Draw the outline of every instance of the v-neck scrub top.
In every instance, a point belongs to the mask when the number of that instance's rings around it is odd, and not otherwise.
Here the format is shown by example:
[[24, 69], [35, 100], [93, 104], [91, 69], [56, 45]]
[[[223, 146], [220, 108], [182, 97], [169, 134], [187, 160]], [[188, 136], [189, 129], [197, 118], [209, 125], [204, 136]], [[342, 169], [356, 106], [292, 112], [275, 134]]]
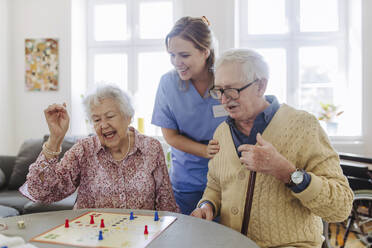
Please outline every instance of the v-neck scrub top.
[[[214, 132], [218, 125], [226, 119], [226, 116], [220, 117], [214, 117], [213, 110], [213, 105], [221, 105], [219, 101], [208, 96], [206, 91], [204, 98], [199, 94], [193, 84], [189, 80], [188, 89], [184, 87], [180, 88], [181, 79], [176, 71], [172, 70], [161, 77], [157, 93], [152, 118], [152, 124], [165, 128], [178, 130], [180, 134], [193, 140], [200, 143], [207, 144], [213, 137]], [[173, 189], [182, 192], [204, 191], [206, 185], [209, 159], [204, 158], [187, 153], [173, 147], [171, 148], [172, 160], [172, 166], [170, 174]]]

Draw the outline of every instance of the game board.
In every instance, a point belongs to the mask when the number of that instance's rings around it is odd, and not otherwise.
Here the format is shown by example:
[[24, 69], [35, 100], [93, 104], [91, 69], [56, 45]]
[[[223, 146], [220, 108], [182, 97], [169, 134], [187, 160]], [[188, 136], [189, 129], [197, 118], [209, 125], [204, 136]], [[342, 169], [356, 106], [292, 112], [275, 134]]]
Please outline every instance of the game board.
[[[145, 247], [178, 218], [171, 216], [160, 216], [158, 221], [154, 221], [154, 215], [139, 215], [133, 214], [134, 219], [130, 221], [130, 214], [89, 211], [89, 212], [69, 221], [69, 227], [67, 228], [62, 224], [31, 239], [30, 242], [38, 242], [56, 244], [60, 244], [78, 247], [117, 247], [134, 248]], [[105, 227], [101, 228], [101, 219], [104, 219], [104, 223]], [[102, 240], [99, 240], [99, 232], [102, 231]], [[148, 234], [144, 234], [145, 229], [145, 225], [147, 225]], [[93, 214], [94, 224], [90, 224], [91, 219]]]

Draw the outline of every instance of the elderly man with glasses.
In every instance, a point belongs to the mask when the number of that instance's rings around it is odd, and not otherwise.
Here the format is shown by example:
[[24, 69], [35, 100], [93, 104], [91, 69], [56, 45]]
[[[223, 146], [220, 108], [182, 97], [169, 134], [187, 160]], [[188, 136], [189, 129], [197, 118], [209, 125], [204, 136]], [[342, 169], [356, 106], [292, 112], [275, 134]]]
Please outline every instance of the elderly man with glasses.
[[353, 198], [353, 194], [342, 172], [338, 155], [331, 145], [327, 136], [314, 116], [304, 111], [297, 110], [285, 104], [280, 104], [275, 96], [264, 96], [268, 82], [269, 74], [268, 66], [261, 55], [251, 50], [243, 49], [234, 49], [224, 53], [216, 63], [215, 85], [210, 91], [211, 96], [221, 101], [229, 115], [226, 121], [221, 124], [215, 132], [213, 142], [219, 146], [219, 150], [209, 163], [208, 182], [203, 197], [191, 215], [210, 220], [219, 215], [221, 224], [228, 226], [246, 235], [253, 240], [261, 247], [321, 247], [323, 241], [322, 230], [322, 218], [328, 222], [339, 222], [347, 218], [351, 210]]

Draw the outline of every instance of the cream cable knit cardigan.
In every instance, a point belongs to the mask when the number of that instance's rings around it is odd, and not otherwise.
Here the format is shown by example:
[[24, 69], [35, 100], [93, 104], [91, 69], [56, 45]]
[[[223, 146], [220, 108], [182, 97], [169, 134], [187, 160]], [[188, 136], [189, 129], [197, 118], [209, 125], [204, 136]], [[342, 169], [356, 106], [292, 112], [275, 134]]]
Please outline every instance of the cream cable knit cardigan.
[[[274, 146], [280, 153], [297, 167], [305, 169], [311, 176], [311, 183], [303, 192], [296, 194], [286, 187], [284, 183], [269, 175], [257, 173], [248, 233], [248, 237], [254, 241], [261, 247], [320, 247], [323, 241], [322, 232], [322, 223], [321, 218], [328, 222], [338, 222], [347, 218], [351, 210], [353, 198], [353, 193], [349, 186], [340, 166], [338, 155], [331, 145], [325, 133], [314, 116], [304, 111], [296, 110], [283, 103], [263, 133], [263, 138]], [[210, 201], [221, 216], [221, 223], [240, 232], [243, 216], [246, 194], [250, 172], [240, 162], [235, 149], [228, 125], [224, 122], [217, 129], [213, 138], [218, 140], [220, 145], [220, 151], [209, 163], [208, 181], [206, 189], [200, 203], [206, 200]]]

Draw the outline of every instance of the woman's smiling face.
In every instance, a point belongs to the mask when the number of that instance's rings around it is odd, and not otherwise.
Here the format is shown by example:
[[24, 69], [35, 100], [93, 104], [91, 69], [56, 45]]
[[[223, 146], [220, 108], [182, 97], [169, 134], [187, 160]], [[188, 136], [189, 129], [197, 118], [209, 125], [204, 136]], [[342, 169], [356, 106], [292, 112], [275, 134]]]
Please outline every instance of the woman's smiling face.
[[171, 57], [171, 62], [177, 71], [179, 75], [182, 80], [188, 80], [193, 79], [198, 76], [203, 74], [207, 68], [206, 67], [206, 61], [209, 56], [210, 51], [208, 50], [202, 51], [196, 48], [193, 43], [182, 38], [178, 36], [174, 36], [169, 41], [168, 52]]

